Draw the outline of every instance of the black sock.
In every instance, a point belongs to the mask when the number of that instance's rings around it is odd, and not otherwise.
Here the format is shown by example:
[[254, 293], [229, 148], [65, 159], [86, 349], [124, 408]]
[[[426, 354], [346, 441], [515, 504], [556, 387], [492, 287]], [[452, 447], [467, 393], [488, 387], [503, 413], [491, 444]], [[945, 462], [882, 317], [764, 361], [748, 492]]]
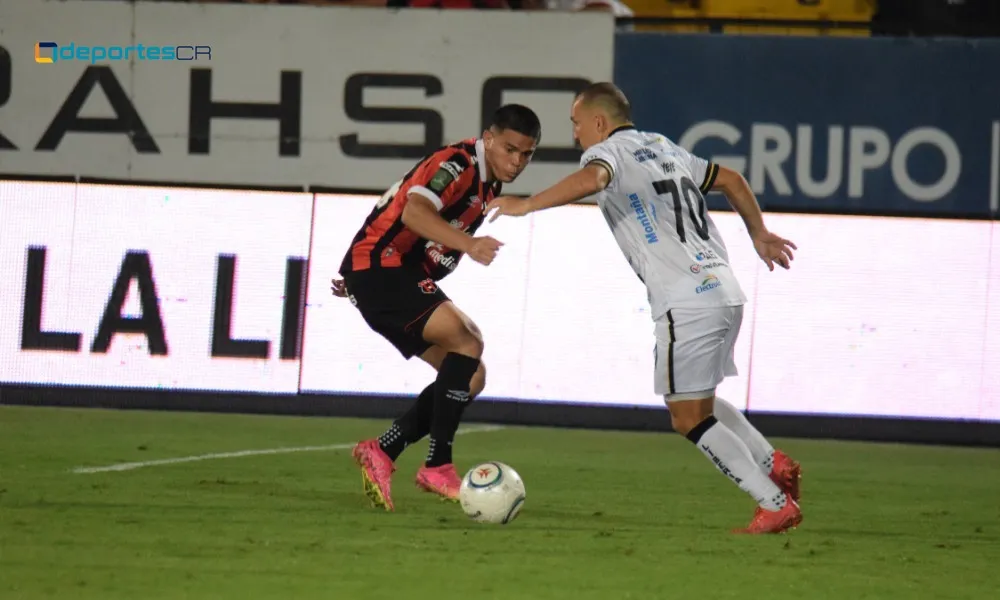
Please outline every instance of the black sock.
[[434, 408], [431, 419], [430, 446], [425, 466], [432, 467], [452, 463], [452, 442], [465, 408], [471, 399], [469, 392], [472, 378], [480, 365], [480, 360], [456, 353], [448, 353], [443, 360], [438, 375], [435, 386]]
[[409, 410], [395, 421], [377, 440], [381, 448], [394, 462], [407, 446], [418, 441], [430, 432], [431, 415], [433, 411], [435, 383], [431, 382], [420, 394]]

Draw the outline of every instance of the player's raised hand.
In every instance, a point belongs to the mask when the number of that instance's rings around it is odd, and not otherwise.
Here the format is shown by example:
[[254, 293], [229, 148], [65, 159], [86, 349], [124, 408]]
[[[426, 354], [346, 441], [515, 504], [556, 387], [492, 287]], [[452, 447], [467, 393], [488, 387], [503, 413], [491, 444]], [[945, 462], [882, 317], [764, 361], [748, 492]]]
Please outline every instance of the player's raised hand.
[[494, 222], [500, 215], [517, 216], [524, 216], [530, 212], [528, 203], [525, 199], [514, 196], [501, 196], [492, 200], [487, 206], [487, 215], [490, 211], [494, 211], [492, 215], [489, 219], [490, 223]]
[[797, 250], [797, 246], [792, 242], [766, 230], [752, 237], [755, 250], [768, 267], [770, 271], [774, 271], [774, 264], [776, 263], [787, 270], [790, 268], [790, 263], [794, 258], [792, 249]]
[[489, 236], [475, 237], [474, 242], [467, 253], [474, 261], [487, 266], [492, 263], [503, 243]]
[[331, 279], [331, 289], [334, 296], [342, 298], [347, 297], [346, 285], [344, 281], [345, 280], [333, 278], [335, 279]]

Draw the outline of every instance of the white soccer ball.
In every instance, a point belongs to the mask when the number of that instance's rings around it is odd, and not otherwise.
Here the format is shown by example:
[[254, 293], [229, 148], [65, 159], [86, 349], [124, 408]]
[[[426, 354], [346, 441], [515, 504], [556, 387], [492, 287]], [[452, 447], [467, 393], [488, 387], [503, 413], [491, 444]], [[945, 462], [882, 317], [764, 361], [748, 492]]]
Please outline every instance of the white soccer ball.
[[523, 506], [525, 498], [525, 486], [519, 474], [510, 466], [500, 462], [492, 461], [477, 465], [468, 471], [463, 479], [460, 490], [460, 502], [464, 512], [473, 520], [484, 523], [507, 524], [515, 519]]

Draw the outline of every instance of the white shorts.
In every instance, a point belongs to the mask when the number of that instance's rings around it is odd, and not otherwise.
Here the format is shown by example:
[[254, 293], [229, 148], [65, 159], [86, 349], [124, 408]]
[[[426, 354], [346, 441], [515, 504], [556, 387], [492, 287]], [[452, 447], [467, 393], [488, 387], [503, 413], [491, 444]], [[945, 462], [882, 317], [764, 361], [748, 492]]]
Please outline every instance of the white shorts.
[[654, 377], [654, 393], [660, 395], [698, 392], [715, 389], [725, 377], [738, 375], [733, 353], [743, 318], [743, 306], [699, 308], [692, 309], [682, 308], [671, 309], [655, 322]]

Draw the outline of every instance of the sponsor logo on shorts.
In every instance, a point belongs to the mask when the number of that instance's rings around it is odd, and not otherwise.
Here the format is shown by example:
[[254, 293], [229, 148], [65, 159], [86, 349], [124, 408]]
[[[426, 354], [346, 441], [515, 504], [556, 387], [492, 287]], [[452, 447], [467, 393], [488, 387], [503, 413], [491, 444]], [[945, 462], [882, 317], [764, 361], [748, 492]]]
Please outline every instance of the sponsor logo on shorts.
[[716, 276], [709, 274], [703, 280], [701, 284], [695, 290], [697, 294], [708, 292], [721, 286], [722, 284]]
[[419, 282], [418, 285], [423, 293], [428, 294], [432, 294], [436, 292], [438, 288], [434, 280], [430, 278], [428, 278]]
[[695, 255], [695, 261], [701, 262], [707, 260], [719, 260], [719, 257], [711, 250], [705, 250]]

